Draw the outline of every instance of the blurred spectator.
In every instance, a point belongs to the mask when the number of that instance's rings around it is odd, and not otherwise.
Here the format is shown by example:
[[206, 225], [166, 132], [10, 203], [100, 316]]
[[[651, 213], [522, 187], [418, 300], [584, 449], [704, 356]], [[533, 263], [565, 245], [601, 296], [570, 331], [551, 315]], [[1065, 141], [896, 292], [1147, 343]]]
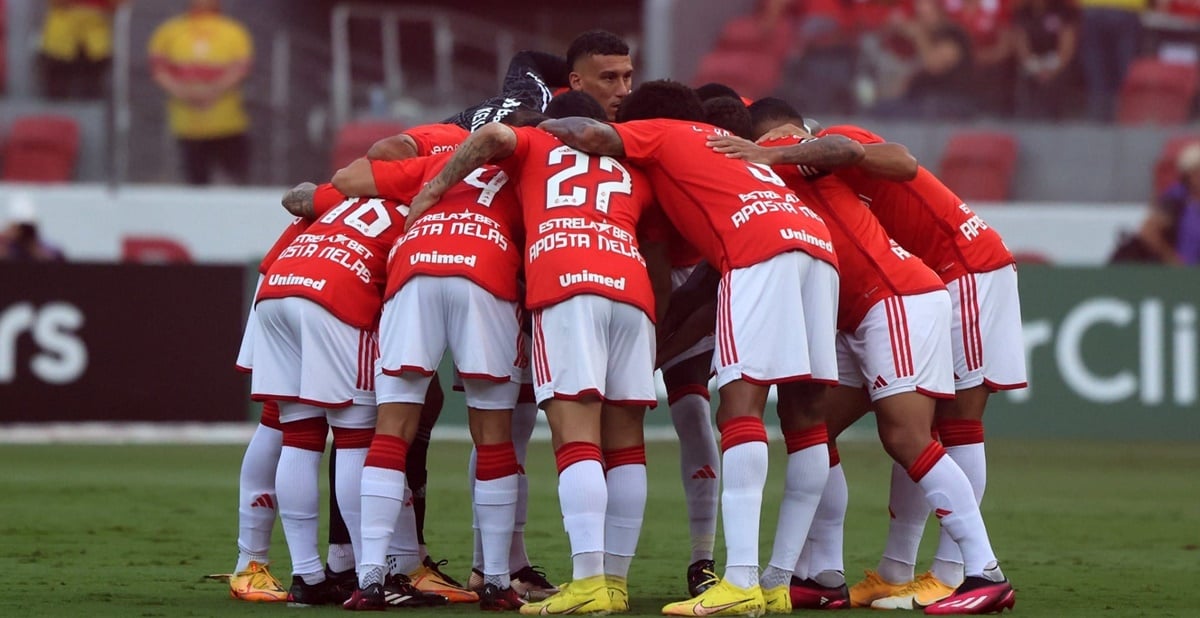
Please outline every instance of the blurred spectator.
[[893, 27], [912, 44], [916, 52], [917, 68], [910, 78], [903, 95], [899, 99], [879, 102], [872, 112], [879, 116], [927, 119], [931, 120], [962, 119], [973, 116], [977, 110], [972, 91], [973, 82], [972, 73], [974, 64], [969, 36], [962, 28], [948, 19], [938, 0], [915, 0], [913, 19], [898, 23]]
[[1014, 53], [1010, 17], [1010, 0], [945, 0], [948, 17], [963, 28], [970, 37], [974, 67], [974, 93], [981, 110], [997, 116], [1010, 116], [1012, 112], [1015, 75]]
[[912, 0], [867, 0], [856, 3], [856, 26], [859, 32], [859, 44], [856, 93], [861, 109], [867, 109], [876, 101], [892, 100], [902, 97], [910, 76], [916, 68], [915, 50], [909, 40], [900, 34], [896, 26], [912, 18]]
[[1146, 9], [1146, 0], [1078, 0], [1082, 16], [1079, 49], [1079, 53], [1087, 94], [1088, 118], [1099, 123], [1113, 120], [1117, 95], [1129, 65], [1138, 52], [1141, 32], [1141, 13]]
[[1159, 196], [1139, 231], [1138, 238], [1163, 263], [1195, 265], [1200, 263], [1200, 142], [1190, 144], [1181, 150], [1176, 160], [1179, 178]]
[[238, 184], [244, 184], [248, 178], [249, 164], [248, 117], [243, 106], [240, 84], [249, 72], [253, 51], [251, 37], [242, 24], [220, 13], [219, 0], [191, 0], [189, 11], [162, 24], [154, 31], [149, 44], [153, 77], [169, 96], [167, 107], [170, 129], [180, 146], [186, 182], [196, 185], [209, 184], [213, 179], [213, 172], [219, 167]]
[[787, 98], [798, 104], [801, 109], [824, 112], [835, 111], [845, 113], [853, 111], [855, 106], [854, 83], [858, 44], [854, 21], [854, 3], [846, 0], [765, 0], [760, 16], [764, 32], [769, 32], [790, 14], [797, 24], [797, 42], [793, 60], [789, 61], [784, 82]]
[[1016, 115], [1022, 118], [1050, 120], [1062, 119], [1067, 116], [1077, 95], [1078, 75], [1076, 56], [1078, 41], [1079, 11], [1073, 0], [1025, 0], [1016, 10], [1013, 17], [1015, 50], [1019, 66], [1019, 75], [1016, 86]]
[[9, 207], [8, 225], [0, 231], [0, 261], [28, 262], [33, 261], [65, 261], [65, 256], [60, 249], [42, 240], [39, 232], [35, 206], [32, 200], [27, 194], [19, 193], [12, 197]]
[[125, 0], [47, 0], [47, 7], [42, 27], [39, 57], [43, 95], [51, 99], [101, 99], [105, 93], [105, 82], [112, 55], [112, 20], [114, 9]]

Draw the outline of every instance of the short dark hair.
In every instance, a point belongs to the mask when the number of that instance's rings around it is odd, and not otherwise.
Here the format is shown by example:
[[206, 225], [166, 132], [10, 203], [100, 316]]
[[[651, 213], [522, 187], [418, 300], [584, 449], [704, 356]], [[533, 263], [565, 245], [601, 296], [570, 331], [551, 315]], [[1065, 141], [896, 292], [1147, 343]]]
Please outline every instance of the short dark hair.
[[617, 117], [618, 122], [643, 119], [664, 118], [703, 122], [705, 117], [703, 106], [700, 100], [691, 88], [679, 82], [667, 79], [644, 82], [626, 96], [619, 107]]
[[709, 82], [695, 89], [697, 96], [703, 101], [707, 101], [714, 98], [721, 97], [730, 97], [741, 101], [741, 96], [733, 88], [725, 84], [714, 82]]
[[755, 101], [748, 107], [753, 127], [758, 127], [761, 123], [776, 121], [797, 122], [803, 126], [803, 116], [793, 106], [783, 99], [772, 97], [766, 97]]
[[587, 117], [604, 122], [608, 122], [608, 116], [603, 106], [592, 96], [582, 91], [570, 90], [554, 97], [547, 106], [545, 112], [548, 117], [556, 119], [575, 116]]
[[629, 46], [618, 36], [608, 31], [596, 29], [585, 32], [577, 36], [570, 45], [566, 54], [566, 59], [568, 70], [573, 70], [578, 59], [588, 56], [601, 55], [628, 56], [630, 52]]
[[546, 115], [533, 108], [521, 106], [506, 115], [499, 120], [502, 124], [514, 127], [535, 126], [548, 119]]
[[721, 96], [704, 101], [703, 108], [705, 115], [705, 122], [728, 131], [737, 136], [750, 140], [753, 129], [750, 113], [747, 108], [740, 100], [725, 96]]

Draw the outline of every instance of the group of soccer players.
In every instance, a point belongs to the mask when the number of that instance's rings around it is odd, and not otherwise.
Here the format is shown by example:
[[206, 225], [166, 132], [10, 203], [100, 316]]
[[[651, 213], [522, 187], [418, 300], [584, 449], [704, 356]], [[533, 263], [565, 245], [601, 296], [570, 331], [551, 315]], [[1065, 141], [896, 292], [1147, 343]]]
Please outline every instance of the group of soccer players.
[[[800, 114], [778, 98], [747, 103], [719, 85], [697, 91], [666, 79], [633, 87], [628, 46], [611, 33], [593, 31], [576, 38], [565, 58], [525, 51], [514, 57], [502, 93], [441, 124], [420, 126], [383, 141], [324, 185], [301, 184], [284, 196], [284, 206], [297, 217], [265, 259], [238, 366], [252, 371], [252, 395], [264, 403], [263, 418], [242, 462], [238, 563], [230, 583], [233, 597], [372, 610], [460, 601], [529, 614], [606, 613], [629, 610], [628, 573], [642, 525], [647, 489], [643, 419], [656, 403], [653, 372], [662, 367], [680, 448], [692, 543], [687, 581], [692, 598], [663, 607], [668, 616], [750, 615], [853, 606], [916, 609], [932, 614], [992, 613], [1014, 606], [1014, 591], [997, 564], [979, 508], [985, 477], [982, 418], [988, 392], [1025, 385], [1015, 267], [1000, 237], [904, 150], [861, 128], [841, 125], [811, 134]], [[448, 347], [466, 398], [474, 450], [470, 461], [476, 554], [467, 587], [442, 574], [423, 544], [424, 453], [442, 396], [435, 373]], [[837, 434], [869, 411], [875, 412], [881, 441], [894, 462], [888, 544], [877, 569], [847, 588], [841, 558], [847, 489], [835, 446]], [[549, 423], [559, 476], [559, 500], [573, 560], [570, 582], [556, 587], [531, 565], [524, 548], [526, 446], [539, 408]], [[784, 495], [768, 566], [759, 573], [759, 531], [768, 452], [763, 417], [771, 385], [788, 454]], [[330, 426], [334, 444], [330, 549], [323, 565], [317, 539], [319, 466]], [[270, 530], [277, 510], [292, 558], [293, 582], [287, 591], [267, 570]], [[917, 545], [930, 511], [941, 521], [942, 540], [930, 572], [915, 575]], [[718, 503], [722, 514], [727, 562], [719, 577], [712, 559]], [[719, 396], [714, 437], [707, 383], [715, 375]]]

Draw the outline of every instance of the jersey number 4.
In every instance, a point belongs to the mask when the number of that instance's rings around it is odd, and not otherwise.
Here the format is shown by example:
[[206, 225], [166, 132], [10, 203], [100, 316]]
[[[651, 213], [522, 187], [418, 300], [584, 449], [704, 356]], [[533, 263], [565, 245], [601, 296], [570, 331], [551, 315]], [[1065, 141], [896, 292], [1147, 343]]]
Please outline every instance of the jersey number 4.
[[[552, 175], [547, 181], [546, 192], [546, 209], [568, 206], [575, 207], [585, 205], [589, 199], [589, 190], [595, 189], [595, 208], [602, 213], [607, 213], [612, 193], [630, 195], [632, 191], [631, 177], [628, 171], [614, 158], [607, 156], [595, 157], [565, 146], [561, 146], [549, 152], [548, 165], [558, 165], [569, 161], [569, 166]], [[591, 173], [593, 179], [597, 176], [596, 169], [602, 172], [617, 173], [621, 179], [599, 182], [593, 187], [577, 184], [567, 189], [564, 185], [573, 180]]]

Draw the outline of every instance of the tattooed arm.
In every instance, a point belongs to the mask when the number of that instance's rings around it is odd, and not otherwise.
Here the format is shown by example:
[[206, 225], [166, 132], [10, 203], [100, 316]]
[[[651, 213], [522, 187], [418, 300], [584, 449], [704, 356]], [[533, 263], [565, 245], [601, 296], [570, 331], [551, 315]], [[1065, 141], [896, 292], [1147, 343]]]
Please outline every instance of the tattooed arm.
[[494, 122], [485, 125], [468, 137], [459, 147], [438, 174], [425, 185], [412, 201], [406, 223], [406, 229], [411, 228], [412, 224], [431, 207], [438, 202], [448, 189], [462, 180], [474, 170], [487, 162], [506, 158], [514, 152], [517, 144], [516, 135], [511, 128], [500, 123]]
[[567, 118], [544, 121], [537, 127], [555, 136], [566, 145], [588, 153], [617, 157], [625, 157], [624, 144], [616, 130], [610, 125], [589, 118], [579, 117], [569, 117]]
[[286, 192], [281, 201], [284, 208], [294, 216], [310, 219], [315, 218], [314, 201], [314, 194], [317, 186], [310, 182], [303, 182]]
[[847, 137], [840, 135], [829, 135], [790, 146], [780, 147], [763, 147], [744, 139], [733, 136], [710, 136], [707, 143], [712, 149], [729, 157], [770, 165], [787, 164], [805, 165], [820, 169], [830, 169], [859, 163], [866, 156], [863, 145]]

